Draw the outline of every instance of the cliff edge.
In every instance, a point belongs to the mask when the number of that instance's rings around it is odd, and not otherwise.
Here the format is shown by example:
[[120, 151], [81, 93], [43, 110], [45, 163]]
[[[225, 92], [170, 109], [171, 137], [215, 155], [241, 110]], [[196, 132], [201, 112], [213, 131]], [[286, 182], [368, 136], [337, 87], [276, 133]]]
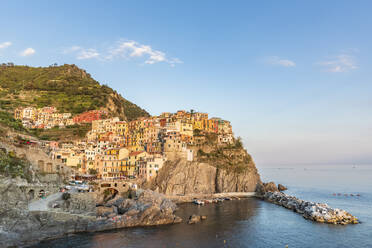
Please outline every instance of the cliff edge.
[[160, 171], [156, 178], [151, 181], [148, 186], [151, 189], [167, 195], [209, 194], [231, 192], [256, 192], [262, 184], [259, 174], [252, 158], [242, 146], [240, 139], [236, 139], [233, 145], [225, 146], [216, 145], [212, 142], [209, 144], [205, 143], [191, 148], [196, 155], [193, 161], [189, 161], [185, 158], [180, 157], [168, 160]]

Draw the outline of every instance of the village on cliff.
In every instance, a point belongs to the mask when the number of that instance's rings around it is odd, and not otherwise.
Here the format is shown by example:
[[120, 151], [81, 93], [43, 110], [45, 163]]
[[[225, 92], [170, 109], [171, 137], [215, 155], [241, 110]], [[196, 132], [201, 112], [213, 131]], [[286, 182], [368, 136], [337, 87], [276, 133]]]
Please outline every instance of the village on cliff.
[[[82, 113], [73, 117], [71, 113], [59, 113], [55, 107], [44, 107], [39, 109], [32, 107], [16, 108], [14, 115], [15, 119], [21, 120], [24, 127], [40, 129], [63, 128], [73, 125], [78, 125], [90, 122], [92, 127], [83, 139], [66, 142], [48, 141], [43, 142], [43, 146], [48, 149], [51, 159], [72, 169], [78, 175], [83, 178], [100, 179], [105, 180], [135, 178], [147, 180], [154, 178], [167, 160], [171, 160], [177, 157], [183, 158], [189, 161], [194, 161], [194, 156], [198, 151], [197, 147], [205, 142], [207, 135], [213, 134], [216, 138], [219, 145], [228, 145], [234, 143], [234, 138], [230, 122], [219, 118], [208, 118], [208, 114], [191, 111], [189, 112], [181, 110], [176, 113], [163, 113], [159, 116], [144, 117], [131, 121], [122, 121], [117, 117], [107, 118], [107, 113], [103, 110], [94, 110]], [[53, 173], [53, 168], [44, 167], [40, 169], [47, 173]]]

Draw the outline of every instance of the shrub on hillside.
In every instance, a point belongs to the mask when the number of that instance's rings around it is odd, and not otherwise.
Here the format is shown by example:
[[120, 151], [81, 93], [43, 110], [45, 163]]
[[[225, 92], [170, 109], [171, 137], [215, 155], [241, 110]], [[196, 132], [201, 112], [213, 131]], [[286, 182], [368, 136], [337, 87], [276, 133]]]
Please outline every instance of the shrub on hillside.
[[31, 179], [31, 175], [29, 169], [29, 162], [24, 159], [17, 157], [14, 152], [9, 152], [8, 154], [5, 150], [0, 150], [0, 174], [6, 176], [11, 177], [15, 177], [19, 176], [19, 177], [27, 179], [29, 182]]

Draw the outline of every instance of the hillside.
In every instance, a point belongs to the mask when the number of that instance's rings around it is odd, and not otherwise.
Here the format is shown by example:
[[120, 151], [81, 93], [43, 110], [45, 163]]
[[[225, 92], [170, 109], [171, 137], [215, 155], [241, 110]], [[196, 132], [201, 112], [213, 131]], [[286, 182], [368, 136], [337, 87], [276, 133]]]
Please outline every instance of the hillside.
[[75, 65], [68, 65], [44, 67], [14, 66], [10, 63], [0, 65], [0, 110], [11, 111], [20, 106], [32, 106], [37, 107], [54, 106], [61, 112], [69, 112], [73, 114], [78, 114], [89, 110], [98, 109], [102, 109], [107, 110], [110, 116], [118, 116], [124, 120], [132, 120], [144, 116], [150, 116], [147, 112], [131, 102], [125, 99], [115, 91], [106, 85], [102, 85], [95, 80], [84, 70], [79, 68]]

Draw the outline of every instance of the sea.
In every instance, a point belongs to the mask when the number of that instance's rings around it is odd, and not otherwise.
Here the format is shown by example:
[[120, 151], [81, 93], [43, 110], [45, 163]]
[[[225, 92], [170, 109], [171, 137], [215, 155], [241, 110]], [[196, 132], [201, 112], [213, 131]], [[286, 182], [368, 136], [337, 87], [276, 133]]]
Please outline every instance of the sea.
[[372, 247], [372, 165], [295, 165], [291, 166], [265, 166], [257, 167], [264, 182], [273, 181], [289, 187], [286, 193], [304, 200], [326, 203], [332, 207], [346, 210], [359, 219], [361, 223], [354, 225], [333, 225], [313, 222], [290, 210], [255, 198], [250, 198], [200, 206], [189, 203], [180, 205], [176, 214], [186, 220], [191, 214], [206, 215], [207, 219], [198, 224], [190, 225], [185, 223], [152, 227], [129, 228], [105, 232], [77, 234], [54, 240], [44, 241], [32, 247], [53, 247], [60, 248], [73, 247], [86, 248], [90, 247], [99, 248], [115, 248], [124, 247], [133, 248], [162, 247], [166, 248], [213, 247], [290, 247], [332, 247], [336, 248], [343, 247]]

